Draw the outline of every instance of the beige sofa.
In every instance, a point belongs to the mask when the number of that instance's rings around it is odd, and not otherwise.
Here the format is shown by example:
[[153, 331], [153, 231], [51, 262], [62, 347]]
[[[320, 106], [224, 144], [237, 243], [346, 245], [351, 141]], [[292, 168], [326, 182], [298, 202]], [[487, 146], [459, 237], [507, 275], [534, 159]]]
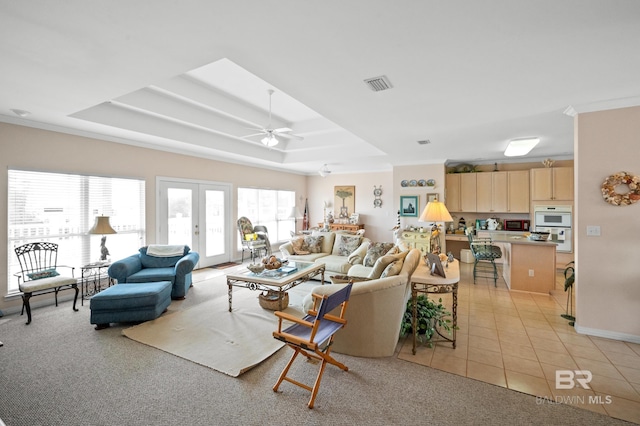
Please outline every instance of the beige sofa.
[[[400, 273], [394, 276], [371, 280], [354, 282], [346, 314], [347, 326], [336, 334], [333, 346], [333, 351], [353, 356], [370, 357], [386, 357], [394, 354], [398, 341], [402, 320], [411, 292], [410, 280], [413, 273], [422, 260], [422, 253], [416, 249], [411, 249], [404, 259]], [[334, 284], [315, 287], [312, 292], [318, 294], [331, 294], [347, 284]], [[312, 307], [312, 299], [310, 294], [304, 301], [305, 312]]]
[[[280, 246], [280, 250], [283, 257], [291, 261], [297, 261], [325, 263], [325, 281], [329, 281], [330, 276], [335, 275], [346, 275], [351, 267], [356, 264], [362, 264], [370, 242], [369, 238], [336, 232], [332, 232], [314, 231], [311, 236], [314, 237], [323, 236], [321, 252], [305, 254], [295, 254], [294, 247], [291, 241]], [[342, 236], [359, 240], [358, 246], [346, 255], [341, 253], [340, 244], [341, 246]]]

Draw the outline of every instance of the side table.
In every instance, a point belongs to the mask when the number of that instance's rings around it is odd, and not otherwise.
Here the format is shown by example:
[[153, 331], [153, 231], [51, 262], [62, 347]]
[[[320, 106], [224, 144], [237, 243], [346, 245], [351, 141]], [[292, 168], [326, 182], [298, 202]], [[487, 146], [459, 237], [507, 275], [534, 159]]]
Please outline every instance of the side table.
[[102, 290], [102, 280], [106, 281], [107, 285], [105, 288], [114, 284], [113, 279], [108, 276], [107, 270], [111, 263], [107, 261], [108, 262], [96, 262], [87, 264], [81, 267], [82, 278], [81, 279], [81, 304], [83, 305], [84, 300], [89, 298]]
[[416, 269], [411, 278], [411, 290], [413, 310], [412, 319], [413, 341], [413, 347], [412, 351], [415, 356], [416, 351], [417, 329], [417, 301], [418, 293], [431, 294], [437, 294], [452, 293], [452, 320], [453, 324], [452, 331], [452, 337], [445, 336], [436, 328], [437, 334], [447, 341], [451, 342], [455, 350], [456, 344], [457, 312], [457, 297], [458, 285], [460, 278], [459, 261], [450, 262], [445, 269], [446, 278], [431, 274], [430, 270], [423, 260]]

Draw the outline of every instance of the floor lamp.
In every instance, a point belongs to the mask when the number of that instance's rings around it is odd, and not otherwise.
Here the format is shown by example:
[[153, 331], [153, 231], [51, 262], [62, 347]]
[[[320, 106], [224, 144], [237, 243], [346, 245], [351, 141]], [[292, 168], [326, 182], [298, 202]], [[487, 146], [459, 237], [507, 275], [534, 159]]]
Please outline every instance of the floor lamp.
[[95, 223], [88, 233], [91, 234], [97, 234], [102, 235], [100, 249], [101, 256], [100, 257], [100, 261], [106, 261], [110, 253], [109, 252], [106, 246], [106, 235], [111, 234], [116, 234], [117, 232], [110, 226], [109, 216], [97, 216], [95, 219]]
[[430, 248], [432, 253], [440, 253], [441, 250], [440, 229], [436, 222], [452, 222], [453, 220], [444, 203], [437, 200], [428, 202], [419, 219], [420, 222], [433, 222], [433, 225], [431, 229]]

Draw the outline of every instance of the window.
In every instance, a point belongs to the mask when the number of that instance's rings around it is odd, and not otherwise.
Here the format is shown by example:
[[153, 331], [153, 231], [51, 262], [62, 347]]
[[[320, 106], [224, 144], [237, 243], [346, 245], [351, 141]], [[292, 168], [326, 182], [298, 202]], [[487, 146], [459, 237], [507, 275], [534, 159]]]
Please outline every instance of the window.
[[266, 226], [269, 232], [269, 236], [272, 242], [284, 241], [290, 238], [290, 232], [295, 230], [295, 223], [293, 218], [291, 218], [291, 212], [295, 205], [295, 191], [289, 191], [273, 190], [250, 188], [238, 188], [238, 217], [246, 216], [251, 221], [253, 225], [261, 225]]
[[14, 274], [20, 271], [14, 248], [28, 242], [47, 241], [59, 244], [58, 265], [76, 266], [75, 276], [80, 277], [78, 267], [100, 259], [100, 245], [101, 235], [88, 235], [88, 231], [93, 225], [97, 215], [109, 216], [111, 225], [118, 233], [107, 237], [107, 245], [112, 259], [122, 258], [132, 254], [138, 248], [144, 244], [145, 230], [145, 180], [12, 170], [8, 170], [8, 289], [9, 293], [18, 292], [18, 281]]

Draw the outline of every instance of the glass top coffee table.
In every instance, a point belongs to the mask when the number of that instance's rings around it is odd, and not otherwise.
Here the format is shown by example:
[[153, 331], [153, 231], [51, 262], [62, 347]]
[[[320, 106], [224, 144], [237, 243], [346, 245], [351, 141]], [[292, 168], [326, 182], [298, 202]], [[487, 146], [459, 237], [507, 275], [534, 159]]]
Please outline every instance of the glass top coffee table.
[[321, 274], [321, 283], [324, 284], [325, 263], [313, 263], [296, 261], [287, 263], [277, 270], [265, 270], [258, 274], [245, 270], [238, 273], [227, 275], [229, 311], [232, 311], [232, 286], [248, 288], [251, 290], [268, 291], [277, 293], [280, 307], [281, 310], [283, 307], [282, 301], [286, 291]]

